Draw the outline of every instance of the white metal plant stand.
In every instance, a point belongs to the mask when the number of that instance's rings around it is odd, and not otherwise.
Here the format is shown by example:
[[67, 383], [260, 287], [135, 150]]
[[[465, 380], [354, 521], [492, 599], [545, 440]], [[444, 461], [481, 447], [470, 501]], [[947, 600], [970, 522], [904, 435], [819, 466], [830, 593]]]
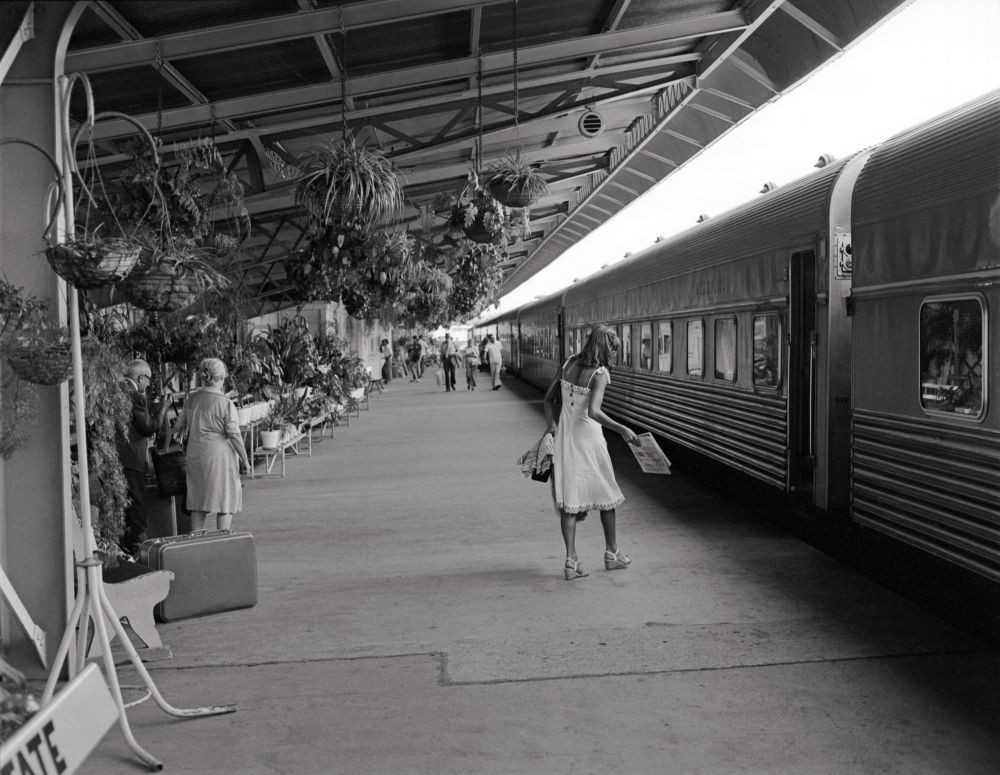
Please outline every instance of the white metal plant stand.
[[[41, 700], [43, 706], [51, 700], [75, 635], [77, 634], [76, 654], [71, 675], [79, 674], [84, 667], [89, 631], [85, 612], [94, 623], [94, 636], [100, 644], [105, 676], [118, 712], [118, 718], [126, 743], [139, 760], [153, 771], [163, 770], [163, 764], [138, 744], [130, 728], [108, 636], [107, 621], [111, 622], [120, 641], [153, 699], [162, 710], [175, 717], [190, 718], [235, 713], [236, 705], [220, 705], [189, 709], [175, 708], [167, 702], [157, 688], [109, 601], [104, 588], [100, 560], [95, 556], [96, 546], [91, 518], [86, 435], [85, 423], [78, 421], [86, 416], [81, 351], [78, 292], [75, 287], [67, 284], [68, 312], [71, 337], [75, 415], [78, 419], [77, 432], [78, 463], [80, 472], [80, 515], [83, 535], [83, 555], [78, 563], [78, 594], [56, 654]], [[59, 77], [60, 93], [58, 123], [62, 128], [61, 149], [62, 201], [66, 234], [74, 232], [73, 182], [72, 175], [75, 165], [72, 137], [69, 131], [69, 100], [74, 82], [79, 80], [86, 91], [88, 114], [86, 130], [92, 130], [95, 117], [90, 86], [85, 76], [76, 73]]]

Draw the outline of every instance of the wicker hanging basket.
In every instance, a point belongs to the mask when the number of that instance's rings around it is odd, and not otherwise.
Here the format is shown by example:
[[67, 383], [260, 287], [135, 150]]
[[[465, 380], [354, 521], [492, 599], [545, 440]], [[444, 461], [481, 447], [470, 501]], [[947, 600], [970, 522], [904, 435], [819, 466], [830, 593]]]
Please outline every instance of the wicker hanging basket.
[[7, 346], [5, 353], [8, 361], [14, 372], [22, 379], [35, 384], [46, 385], [55, 385], [65, 381], [69, 378], [72, 367], [72, 355], [70, 342], [60, 342], [46, 345], [31, 344]]
[[195, 270], [176, 263], [160, 261], [147, 268], [140, 268], [133, 271], [124, 284], [126, 295], [129, 301], [136, 306], [147, 311], [166, 312], [174, 312], [185, 308], [194, 302], [207, 288], [205, 279]]
[[489, 185], [489, 190], [493, 197], [503, 205], [510, 208], [516, 208], [521, 209], [529, 207], [537, 201], [539, 197], [538, 193], [534, 193], [526, 186], [519, 186], [509, 187], [499, 182], [491, 182]]
[[50, 246], [44, 251], [53, 270], [62, 278], [79, 289], [94, 289], [124, 280], [135, 267], [140, 257], [142, 247], [124, 238], [109, 238], [111, 239], [76, 240]]

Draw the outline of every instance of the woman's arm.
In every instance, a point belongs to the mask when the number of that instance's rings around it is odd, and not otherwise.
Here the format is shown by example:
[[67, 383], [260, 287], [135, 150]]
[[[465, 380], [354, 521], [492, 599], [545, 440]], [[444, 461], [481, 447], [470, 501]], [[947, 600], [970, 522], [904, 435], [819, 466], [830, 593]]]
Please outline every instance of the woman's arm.
[[242, 432], [239, 427], [238, 422], [238, 414], [234, 403], [229, 400], [225, 422], [225, 431], [229, 444], [234, 451], [243, 467], [248, 471], [250, 470], [250, 463], [247, 454]]
[[242, 435], [235, 437], [231, 434], [227, 434], [227, 438], [231, 447], [232, 447], [238, 458], [243, 468], [248, 471], [250, 470], [250, 465]]
[[594, 377], [592, 382], [591, 395], [588, 412], [590, 418], [608, 429], [618, 433], [630, 444], [638, 444], [637, 436], [630, 428], [614, 420], [603, 412], [602, 405], [605, 389], [609, 380], [607, 373], [599, 372]]
[[564, 375], [565, 362], [559, 369], [553, 381], [549, 386], [543, 399], [543, 407], [545, 416], [547, 432], [555, 433], [556, 428], [561, 410], [561, 406], [557, 406], [556, 401], [557, 396], [561, 396], [561, 381]]

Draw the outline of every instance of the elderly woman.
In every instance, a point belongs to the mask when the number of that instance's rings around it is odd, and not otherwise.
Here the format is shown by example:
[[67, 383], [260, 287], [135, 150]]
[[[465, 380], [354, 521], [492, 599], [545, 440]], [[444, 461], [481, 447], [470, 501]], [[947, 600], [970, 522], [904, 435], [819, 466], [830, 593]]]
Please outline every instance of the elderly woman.
[[186, 449], [187, 477], [187, 508], [192, 512], [191, 531], [203, 530], [208, 513], [216, 513], [218, 530], [231, 530], [232, 514], [242, 511], [242, 491], [240, 479], [240, 469], [249, 470], [250, 465], [238, 423], [236, 407], [224, 393], [223, 386], [227, 373], [225, 364], [217, 358], [205, 358], [199, 365], [198, 376], [202, 387], [188, 396], [174, 432], [179, 437], [187, 436]]

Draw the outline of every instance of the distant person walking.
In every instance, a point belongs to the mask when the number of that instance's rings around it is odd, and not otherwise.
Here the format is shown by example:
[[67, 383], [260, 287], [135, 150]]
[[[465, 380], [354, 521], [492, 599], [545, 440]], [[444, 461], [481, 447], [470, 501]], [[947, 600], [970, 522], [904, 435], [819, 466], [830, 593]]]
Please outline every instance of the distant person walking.
[[409, 367], [411, 375], [411, 382], [418, 382], [422, 374], [422, 368], [421, 364], [423, 353], [423, 346], [417, 336], [413, 336], [407, 352]]
[[466, 348], [463, 351], [462, 355], [465, 367], [465, 373], [467, 384], [467, 390], [474, 390], [477, 385], [475, 377], [478, 368], [481, 362], [480, 360], [479, 349], [470, 337]]
[[383, 364], [381, 370], [381, 375], [383, 383], [386, 387], [390, 384], [392, 375], [393, 349], [389, 339], [382, 339], [380, 345], [380, 349], [383, 359]]
[[619, 433], [630, 444], [638, 444], [635, 432], [603, 413], [602, 406], [605, 389], [610, 382], [609, 367], [619, 347], [618, 338], [610, 327], [600, 325], [593, 330], [581, 352], [566, 361], [547, 390], [543, 403], [548, 432], [554, 432], [552, 489], [555, 508], [559, 514], [566, 553], [564, 568], [565, 579], [571, 580], [589, 575], [582, 567], [575, 546], [576, 522], [585, 518], [590, 510], [600, 510], [606, 546], [604, 561], [607, 570], [625, 569], [632, 560], [619, 549], [616, 538], [616, 508], [625, 501], [616, 480], [601, 426]]
[[444, 381], [447, 393], [456, 389], [456, 372], [459, 360], [459, 354], [458, 349], [451, 337], [451, 333], [445, 333], [444, 340], [440, 348], [440, 353], [444, 375]]
[[487, 336], [488, 341], [484, 350], [485, 356], [488, 363], [492, 379], [492, 389], [498, 391], [501, 387], [500, 371], [503, 364], [502, 355], [502, 344], [498, 341], [493, 333], [489, 333]]

